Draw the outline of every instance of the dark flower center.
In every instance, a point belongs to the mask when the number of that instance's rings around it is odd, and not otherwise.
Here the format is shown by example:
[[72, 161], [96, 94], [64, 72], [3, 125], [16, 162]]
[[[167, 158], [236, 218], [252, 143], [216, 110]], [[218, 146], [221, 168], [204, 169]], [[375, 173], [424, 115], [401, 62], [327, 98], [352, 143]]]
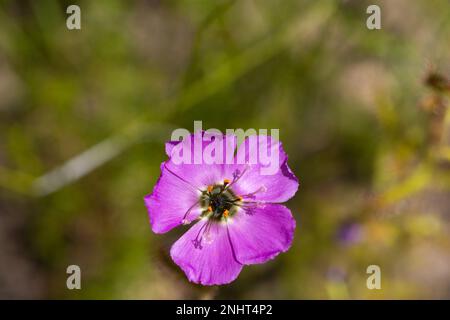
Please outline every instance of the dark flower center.
[[210, 186], [202, 194], [200, 201], [200, 203], [203, 209], [202, 217], [207, 217], [207, 218], [219, 221], [227, 218], [234, 215], [237, 211], [239, 204], [242, 200], [242, 198], [235, 195], [235, 194], [229, 186], [229, 181], [225, 180], [223, 184], [218, 184]]

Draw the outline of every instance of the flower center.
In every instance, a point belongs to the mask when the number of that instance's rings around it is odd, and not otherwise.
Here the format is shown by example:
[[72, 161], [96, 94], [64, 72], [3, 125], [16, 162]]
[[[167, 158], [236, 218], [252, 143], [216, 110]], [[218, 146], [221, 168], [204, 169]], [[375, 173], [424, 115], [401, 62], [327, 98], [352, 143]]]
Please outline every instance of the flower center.
[[229, 180], [224, 180], [224, 184], [217, 184], [208, 186], [207, 190], [203, 191], [200, 201], [200, 203], [203, 209], [202, 217], [206, 217], [209, 219], [220, 221], [234, 215], [237, 211], [238, 206], [242, 199], [241, 197], [235, 195], [235, 194], [229, 186]]

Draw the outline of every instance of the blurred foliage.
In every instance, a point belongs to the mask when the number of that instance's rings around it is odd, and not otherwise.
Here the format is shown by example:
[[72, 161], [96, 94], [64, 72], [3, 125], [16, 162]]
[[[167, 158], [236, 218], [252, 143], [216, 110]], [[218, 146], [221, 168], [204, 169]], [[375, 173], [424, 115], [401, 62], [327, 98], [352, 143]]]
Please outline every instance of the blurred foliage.
[[[65, 24], [67, 6], [74, 1], [0, 1], [0, 298], [326, 298], [450, 298], [450, 218], [450, 147], [448, 102], [450, 67], [450, 7], [448, 1], [327, 1], [200, 0], [196, 1], [77, 1], [81, 9], [82, 29], [69, 31]], [[170, 246], [186, 229], [157, 236], [151, 232], [143, 199], [159, 177], [159, 164], [166, 159], [163, 144], [174, 127], [193, 129], [193, 120], [203, 120], [203, 128], [279, 128], [290, 166], [302, 182], [298, 193], [288, 204], [297, 220], [298, 227], [292, 249], [267, 264], [246, 267], [238, 279], [228, 286], [207, 288], [190, 284], [168, 257]], [[383, 30], [368, 30], [365, 25], [367, 5], [375, 3], [381, 6]], [[66, 290], [66, 266], [76, 264], [82, 268], [82, 290]], [[366, 267], [372, 263], [382, 267], [382, 290], [366, 289]]]

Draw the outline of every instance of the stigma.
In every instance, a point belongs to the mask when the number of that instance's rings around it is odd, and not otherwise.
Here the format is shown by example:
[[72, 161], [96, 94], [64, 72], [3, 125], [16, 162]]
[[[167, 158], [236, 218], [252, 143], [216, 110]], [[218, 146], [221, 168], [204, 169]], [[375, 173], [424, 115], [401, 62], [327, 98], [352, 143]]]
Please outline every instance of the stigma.
[[235, 194], [231, 188], [233, 182], [228, 179], [224, 179], [222, 183], [207, 186], [206, 188], [202, 193], [200, 199], [200, 204], [202, 208], [202, 213], [200, 217], [215, 221], [225, 221], [236, 214], [243, 200], [243, 198]]

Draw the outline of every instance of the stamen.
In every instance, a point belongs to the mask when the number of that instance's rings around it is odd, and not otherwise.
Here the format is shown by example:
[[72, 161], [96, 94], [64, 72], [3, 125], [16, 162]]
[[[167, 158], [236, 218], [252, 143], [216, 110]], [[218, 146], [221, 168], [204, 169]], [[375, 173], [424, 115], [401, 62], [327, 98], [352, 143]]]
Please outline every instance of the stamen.
[[208, 212], [212, 212], [212, 207], [210, 206], [208, 206], [207, 210]]
[[241, 173], [239, 169], [238, 169], [233, 172], [233, 180], [228, 186], [228, 187], [232, 185], [238, 181], [247, 171], [250, 166], [247, 163], [243, 171]]
[[204, 228], [209, 224], [207, 223], [205, 223], [205, 224], [201, 226], [197, 234], [195, 239], [192, 240], [192, 242], [193, 244], [196, 249], [201, 249], [203, 248], [201, 243], [202, 241], [203, 233], [202, 233]]
[[224, 190], [230, 187], [240, 179], [246, 172], [249, 167], [249, 165], [247, 164], [242, 172], [238, 169], [236, 169], [233, 173], [233, 181], [232, 179], [231, 183], [229, 179], [225, 179], [224, 182]]
[[236, 203], [235, 206], [240, 207], [246, 214], [253, 215], [255, 210], [258, 208], [263, 208], [266, 204], [262, 202], [256, 201], [245, 201], [241, 203]]
[[189, 224], [192, 221], [188, 221], [187, 218], [187, 217], [192, 210], [200, 201], [199, 199], [198, 201], [193, 204], [186, 212], [183, 217], [182, 222], [183, 225]]
[[211, 223], [209, 223], [208, 226], [204, 232], [202, 238], [205, 244], [211, 244], [213, 242], [213, 238], [210, 233]]
[[262, 186], [258, 189], [257, 190], [252, 192], [245, 195], [242, 195], [242, 197], [251, 198], [255, 198], [255, 195], [258, 193], [262, 192], [266, 192], [267, 190], [267, 189], [264, 185]]
[[213, 188], [213, 186], [211, 185], [207, 187], [207, 190], [210, 194], [212, 192]]
[[203, 241], [205, 242], [204, 243], [208, 244], [212, 243], [213, 239], [210, 235], [211, 224], [212, 225], [210, 221], [208, 221], [200, 228], [197, 234], [195, 239], [191, 240], [193, 244], [196, 249], [203, 249], [202, 242]]
[[225, 199], [226, 203], [234, 205], [235, 204], [237, 203], [235, 202], [240, 202], [244, 199], [241, 197], [237, 197], [236, 199], [230, 200], [226, 200]]
[[229, 210], [225, 209], [223, 213], [223, 217], [228, 218], [229, 214]]
[[265, 202], [257, 201], [244, 201], [243, 203], [239, 204], [234, 204], [237, 206], [244, 208], [252, 208], [263, 207], [267, 204]]

